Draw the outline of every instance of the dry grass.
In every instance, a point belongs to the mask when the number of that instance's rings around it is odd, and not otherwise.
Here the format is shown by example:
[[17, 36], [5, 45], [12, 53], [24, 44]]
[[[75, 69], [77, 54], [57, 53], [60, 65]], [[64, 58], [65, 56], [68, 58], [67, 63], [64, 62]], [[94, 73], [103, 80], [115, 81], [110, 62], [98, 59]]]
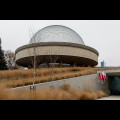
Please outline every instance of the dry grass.
[[[95, 73], [96, 71], [105, 70], [120, 69], [120, 67], [105, 67], [103, 68], [99, 67], [101, 68], [96, 67], [92, 68], [93, 67], [69, 67], [65, 68], [54, 68], [53, 73], [54, 71], [54, 74], [62, 73], [77, 72], [83, 71], [91, 74], [91, 73]], [[33, 69], [28, 69], [30, 70], [12, 70], [0, 71], [0, 79], [13, 79], [26, 78], [33, 77]], [[51, 68], [40, 68], [42, 69], [37, 69], [36, 74], [37, 78], [38, 77], [49, 75], [51, 74]]]
[[[14, 70], [0, 71], [0, 79], [1, 83], [0, 83], [2, 86], [11, 87], [17, 87], [27, 85], [29, 85], [33, 83], [33, 69], [29, 70]], [[95, 68], [89, 67], [70, 67], [65, 68], [54, 68], [54, 73], [53, 80], [57, 80], [70, 78], [80, 76], [92, 74], [95, 74], [97, 71], [106, 70], [120, 69], [120, 67], [107, 67], [103, 68], [93, 67]], [[40, 68], [42, 69], [37, 69], [37, 71], [35, 83], [37, 83], [48, 82], [52, 80], [51, 73], [51, 68]]]
[[[26, 78], [33, 77], [33, 69], [28, 69], [30, 70], [12, 70], [0, 71], [0, 78], [3, 79], [13, 79]], [[77, 67], [79, 68], [75, 67], [71, 68], [72, 67], [69, 68], [54, 68], [53, 73], [54, 71], [54, 74], [62, 73], [67, 72], [81, 71], [82, 70], [89, 69], [85, 67]], [[36, 76], [39, 77], [49, 75], [51, 74], [51, 68], [40, 68], [42, 69], [37, 69], [36, 72]]]
[[65, 90], [69, 90], [70, 88], [70, 84], [68, 83], [66, 83], [62, 85], [61, 88], [61, 89]]
[[71, 89], [71, 88], [67, 90], [61, 89], [49, 89], [51, 88], [45, 89], [37, 89], [33, 91], [33, 90], [30, 91], [29, 89], [15, 90], [8, 89], [2, 88], [0, 88], [0, 100], [95, 100], [101, 97], [107, 96], [107, 94], [101, 91], [93, 92], [95, 91], [85, 91], [77, 89]]
[[[107, 94], [102, 91], [97, 91], [97, 92], [89, 90], [87, 90], [71, 89], [69, 84], [65, 83], [67, 84], [62, 85], [60, 89], [49, 89], [51, 88], [45, 89], [37, 89], [36, 91], [32, 91], [24, 89], [14, 91], [8, 88], [13, 87], [17, 87], [27, 85], [29, 85], [33, 83], [33, 71], [32, 69], [30, 70], [14, 70], [0, 71], [0, 100], [95, 100], [99, 98], [107, 96]], [[69, 78], [86, 75], [93, 74], [95, 74], [97, 71], [106, 70], [120, 69], [119, 67], [104, 68], [100, 68], [82, 67], [73, 67], [68, 68], [54, 68], [54, 73], [53, 80], [57, 80]], [[37, 76], [35, 82], [36, 83], [48, 82], [52, 80], [51, 73], [51, 69], [46, 68], [42, 68], [37, 70]]]

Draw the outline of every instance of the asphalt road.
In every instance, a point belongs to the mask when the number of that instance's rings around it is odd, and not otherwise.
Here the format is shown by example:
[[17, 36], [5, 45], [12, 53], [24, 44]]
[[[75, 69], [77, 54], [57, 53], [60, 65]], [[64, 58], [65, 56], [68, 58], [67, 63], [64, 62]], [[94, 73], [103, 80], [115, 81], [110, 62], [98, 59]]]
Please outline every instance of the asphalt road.
[[96, 100], [120, 100], [120, 95], [118, 96], [114, 95], [112, 96], [107, 97], [103, 97], [99, 99]]

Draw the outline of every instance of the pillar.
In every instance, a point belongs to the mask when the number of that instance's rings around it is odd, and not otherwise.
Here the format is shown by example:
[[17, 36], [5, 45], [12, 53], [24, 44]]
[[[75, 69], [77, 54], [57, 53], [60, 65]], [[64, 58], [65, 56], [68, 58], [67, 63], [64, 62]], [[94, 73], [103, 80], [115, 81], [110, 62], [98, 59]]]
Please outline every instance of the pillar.
[[91, 65], [88, 65], [88, 67], [91, 67]]
[[75, 67], [76, 63], [75, 61], [72, 66]]
[[62, 67], [62, 59], [59, 64], [59, 67]]
[[31, 69], [33, 67], [30, 65], [28, 65], [28, 69]]
[[50, 62], [46, 61], [46, 67], [49, 68], [49, 63]]

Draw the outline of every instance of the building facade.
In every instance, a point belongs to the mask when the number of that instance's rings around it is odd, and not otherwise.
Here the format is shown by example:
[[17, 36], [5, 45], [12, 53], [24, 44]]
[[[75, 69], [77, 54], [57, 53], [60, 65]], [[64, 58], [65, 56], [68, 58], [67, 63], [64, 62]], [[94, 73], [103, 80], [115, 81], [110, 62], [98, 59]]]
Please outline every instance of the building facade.
[[58, 25], [54, 25], [43, 28], [36, 33], [35, 33], [31, 39], [28, 45], [23, 45], [25, 46], [20, 47], [15, 51], [16, 57], [16, 62], [17, 64], [25, 67], [32, 66], [32, 64], [35, 57], [38, 66], [39, 65], [45, 63], [48, 68], [49, 66], [49, 64], [52, 63], [59, 63], [59, 64], [61, 67], [64, 62], [64, 64], [68, 64], [74, 66], [96, 66], [98, 63], [98, 58], [99, 54], [98, 51], [91, 47], [85, 45], [85, 44], [81, 37], [76, 32], [69, 28], [64, 26]]

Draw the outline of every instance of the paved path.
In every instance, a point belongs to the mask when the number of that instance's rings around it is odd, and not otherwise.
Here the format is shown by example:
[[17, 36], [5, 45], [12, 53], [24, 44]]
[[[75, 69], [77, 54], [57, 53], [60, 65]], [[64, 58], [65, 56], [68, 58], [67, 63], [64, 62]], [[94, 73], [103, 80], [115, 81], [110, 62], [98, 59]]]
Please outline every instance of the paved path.
[[120, 96], [117, 96], [113, 95], [115, 96], [103, 97], [99, 99], [96, 100], [120, 100]]

